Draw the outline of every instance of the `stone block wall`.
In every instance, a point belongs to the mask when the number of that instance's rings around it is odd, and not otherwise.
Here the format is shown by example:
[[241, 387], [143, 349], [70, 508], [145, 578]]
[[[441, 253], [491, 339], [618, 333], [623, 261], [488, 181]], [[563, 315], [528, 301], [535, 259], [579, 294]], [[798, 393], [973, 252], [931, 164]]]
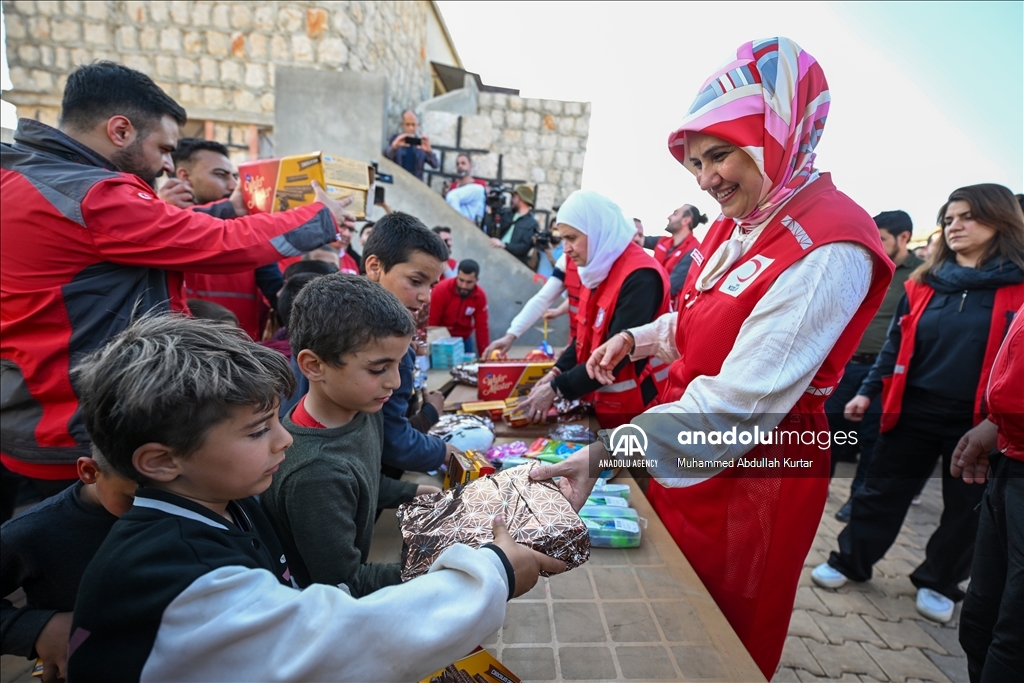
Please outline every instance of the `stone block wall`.
[[221, 2], [186, 0], [115, 1], [93, 0], [3, 0], [12, 90], [4, 98], [18, 106], [20, 115], [55, 123], [66, 78], [76, 66], [98, 60], [113, 60], [144, 72], [188, 110], [191, 118], [235, 124], [256, 124], [267, 130], [273, 126], [275, 65], [385, 73], [388, 81], [388, 127], [397, 130], [401, 113], [431, 96], [431, 75], [426, 53], [427, 1], [286, 2], [268, 1]]
[[493, 92], [480, 92], [478, 96], [478, 114], [466, 116], [443, 111], [426, 110], [422, 115], [421, 125], [425, 134], [431, 136], [431, 144], [443, 152], [442, 174], [433, 176], [430, 183], [439, 190], [447, 180], [444, 174], [454, 174], [455, 159], [459, 151], [472, 152], [476, 177], [509, 182], [524, 182], [536, 187], [536, 210], [545, 212], [560, 204], [568, 194], [580, 188], [589, 130], [591, 103], [533, 99]]

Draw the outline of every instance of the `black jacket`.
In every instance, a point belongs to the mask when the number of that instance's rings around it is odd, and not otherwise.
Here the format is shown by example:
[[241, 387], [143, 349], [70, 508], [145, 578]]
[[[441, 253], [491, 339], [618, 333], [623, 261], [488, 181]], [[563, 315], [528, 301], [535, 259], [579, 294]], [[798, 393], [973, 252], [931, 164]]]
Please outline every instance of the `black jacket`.
[[527, 265], [530, 251], [534, 245], [534, 238], [539, 228], [539, 224], [531, 211], [510, 224], [509, 228], [503, 233], [502, 240], [509, 229], [512, 231], [512, 236], [506, 246], [506, 250]]

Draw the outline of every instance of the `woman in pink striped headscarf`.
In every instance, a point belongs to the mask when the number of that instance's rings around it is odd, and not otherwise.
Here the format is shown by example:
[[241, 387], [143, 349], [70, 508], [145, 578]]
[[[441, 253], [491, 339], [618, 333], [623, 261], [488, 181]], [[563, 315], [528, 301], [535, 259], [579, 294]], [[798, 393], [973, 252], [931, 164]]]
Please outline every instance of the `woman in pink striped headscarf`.
[[[669, 150], [720, 204], [722, 213], [701, 244], [680, 295], [680, 311], [620, 334], [593, 353], [587, 368], [602, 381], [625, 354], [672, 362], [669, 384], [658, 405], [632, 420], [648, 434], [647, 459], [657, 460], [647, 497], [766, 677], [773, 676], [781, 655], [800, 574], [824, 508], [829, 476], [829, 428], [822, 408], [884, 296], [893, 267], [882, 249], [877, 229], [867, 213], [834, 187], [828, 174], [814, 168], [815, 147], [823, 131], [831, 96], [817, 60], [787, 38], [770, 38], [740, 45], [734, 58], [706, 81], [679, 128], [669, 136]], [[563, 477], [561, 488], [574, 502], [589, 485], [584, 466], [599, 448], [590, 450], [538, 474]]]

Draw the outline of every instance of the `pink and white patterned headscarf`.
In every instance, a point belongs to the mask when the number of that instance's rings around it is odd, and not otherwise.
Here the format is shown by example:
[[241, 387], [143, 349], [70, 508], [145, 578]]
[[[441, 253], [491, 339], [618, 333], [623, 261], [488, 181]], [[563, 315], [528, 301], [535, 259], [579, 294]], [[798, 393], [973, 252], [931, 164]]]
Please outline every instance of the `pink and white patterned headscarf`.
[[827, 82], [820, 66], [813, 57], [788, 38], [777, 37], [745, 43], [737, 49], [736, 58], [725, 65], [704, 83], [681, 126], [669, 136], [669, 149], [675, 158], [689, 168], [686, 131], [700, 132], [720, 138], [738, 146], [753, 158], [763, 178], [760, 201], [752, 213], [737, 220], [741, 226], [757, 225], [764, 221], [814, 175], [815, 148], [822, 133], [829, 108], [830, 98]]

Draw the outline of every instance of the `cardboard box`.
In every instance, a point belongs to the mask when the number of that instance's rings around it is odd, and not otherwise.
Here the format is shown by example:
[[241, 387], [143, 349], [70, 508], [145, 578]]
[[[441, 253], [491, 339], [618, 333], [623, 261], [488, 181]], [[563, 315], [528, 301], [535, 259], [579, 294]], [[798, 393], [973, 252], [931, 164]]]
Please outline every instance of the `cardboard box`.
[[554, 366], [554, 361], [532, 362], [521, 360], [508, 360], [504, 361], [489, 361], [478, 364], [478, 398], [485, 401], [500, 400], [512, 397], [528, 395], [533, 386]]
[[521, 683], [521, 679], [512, 673], [485, 650], [481, 650], [459, 660], [433, 675], [423, 679], [420, 683]]
[[469, 450], [462, 453], [454, 452], [444, 479], [443, 488], [448, 489], [458, 485], [464, 485], [483, 476], [494, 473], [495, 469], [482, 453], [475, 451]]
[[364, 162], [332, 156], [318, 151], [305, 154], [246, 162], [239, 165], [239, 179], [242, 184], [243, 198], [250, 213], [276, 213], [312, 203], [314, 198], [312, 181], [316, 180], [332, 198], [339, 199], [353, 195], [355, 200], [347, 209], [358, 218], [364, 218], [372, 202], [375, 169]]

